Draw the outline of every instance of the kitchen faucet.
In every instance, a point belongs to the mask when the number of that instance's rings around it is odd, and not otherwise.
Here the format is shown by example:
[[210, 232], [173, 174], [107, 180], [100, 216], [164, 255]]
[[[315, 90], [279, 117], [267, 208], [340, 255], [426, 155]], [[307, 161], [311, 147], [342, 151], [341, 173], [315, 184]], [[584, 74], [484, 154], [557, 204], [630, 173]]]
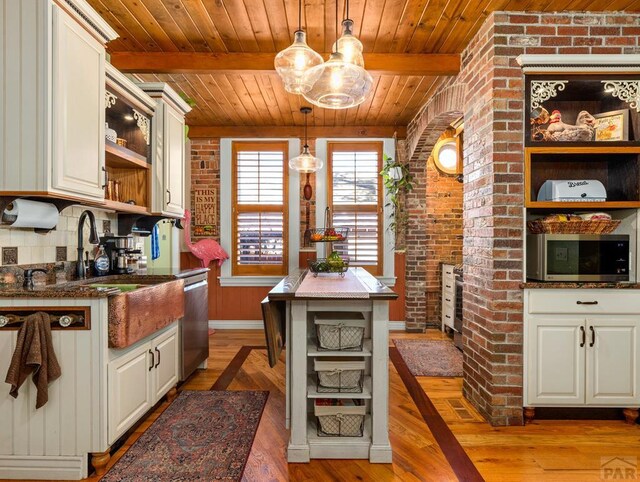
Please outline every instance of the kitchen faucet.
[[99, 244], [99, 238], [96, 226], [95, 215], [90, 211], [85, 209], [80, 216], [78, 223], [78, 238], [77, 249], [78, 253], [77, 262], [77, 270], [76, 270], [78, 279], [86, 279], [86, 269], [89, 267], [84, 265], [83, 254], [84, 249], [83, 244], [83, 231], [86, 217], [89, 217], [90, 227], [90, 233], [89, 242], [95, 245]]

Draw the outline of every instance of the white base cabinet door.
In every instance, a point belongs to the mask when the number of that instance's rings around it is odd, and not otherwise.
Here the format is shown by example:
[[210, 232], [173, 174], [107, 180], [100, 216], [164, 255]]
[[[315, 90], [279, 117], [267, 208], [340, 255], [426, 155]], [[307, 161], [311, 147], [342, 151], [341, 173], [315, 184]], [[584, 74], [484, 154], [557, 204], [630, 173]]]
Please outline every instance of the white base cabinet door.
[[152, 341], [152, 349], [155, 359], [154, 368], [151, 372], [153, 377], [154, 399], [157, 401], [173, 387], [177, 384], [179, 375], [178, 370], [178, 333], [174, 330], [170, 330]]
[[638, 351], [640, 331], [638, 327], [640, 317], [626, 316], [619, 316], [608, 319], [600, 319], [596, 317], [587, 319], [587, 379], [586, 404], [624, 406], [637, 404], [639, 397], [638, 389], [640, 385], [640, 371], [638, 367]]
[[550, 405], [567, 404], [584, 404], [585, 392], [585, 352], [583, 344], [584, 330], [584, 319], [564, 316], [556, 317], [530, 317], [528, 321], [528, 349], [526, 365], [528, 379], [527, 388], [528, 404]]
[[171, 328], [144, 342], [123, 354], [115, 358], [109, 363], [108, 378], [108, 388], [109, 418], [108, 422], [109, 444], [113, 443], [129, 429], [137, 420], [160, 400], [171, 388], [175, 387], [178, 381], [178, 366], [179, 348], [177, 323]]
[[149, 343], [145, 344], [118, 358], [109, 364], [108, 374], [109, 424], [108, 422], [109, 444], [113, 443], [120, 436], [153, 406], [151, 386], [151, 377], [148, 375], [153, 368], [153, 359]]

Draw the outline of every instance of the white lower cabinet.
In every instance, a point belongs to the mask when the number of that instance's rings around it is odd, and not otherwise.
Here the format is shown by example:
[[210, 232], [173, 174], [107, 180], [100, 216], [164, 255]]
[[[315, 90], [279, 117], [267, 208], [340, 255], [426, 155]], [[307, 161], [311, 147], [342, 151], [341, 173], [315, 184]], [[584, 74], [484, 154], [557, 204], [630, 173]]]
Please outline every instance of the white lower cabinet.
[[[539, 305], [544, 302], [543, 290], [535, 290], [535, 296], [531, 298], [529, 290], [525, 291], [525, 406], [594, 406], [635, 407], [640, 406], [640, 372], [638, 365], [640, 338], [640, 314], [605, 315], [598, 311], [601, 306], [609, 302], [606, 296], [615, 296], [623, 311], [626, 296], [633, 307], [637, 294], [634, 289], [624, 293], [608, 293], [603, 290], [567, 290], [564, 306], [560, 301], [559, 292], [565, 290], [552, 290], [555, 302], [558, 306], [560, 314], [551, 314]], [[575, 305], [572, 315], [570, 305]]]
[[565, 316], [552, 317], [529, 317], [527, 331], [529, 342], [526, 361], [526, 369], [528, 377], [527, 392], [528, 404], [535, 404], [539, 405], [548, 404], [552, 405], [563, 404], [583, 404], [585, 397], [585, 349], [580, 345], [584, 330], [584, 319]]
[[152, 341], [152, 349], [155, 357], [154, 364], [154, 368], [151, 372], [153, 380], [153, 384], [152, 382], [154, 403], [167, 393], [173, 387], [177, 384], [179, 375], [178, 369], [178, 334], [177, 328], [160, 335]]
[[108, 376], [108, 434], [109, 444], [113, 443], [121, 436], [173, 387], [178, 383], [178, 331], [176, 325], [168, 330], [126, 352], [109, 363]]
[[619, 316], [605, 319], [594, 318], [587, 319], [586, 394], [586, 404], [625, 406], [638, 404], [640, 400], [638, 391], [640, 383], [638, 364], [638, 350], [640, 330], [638, 328], [640, 316]]

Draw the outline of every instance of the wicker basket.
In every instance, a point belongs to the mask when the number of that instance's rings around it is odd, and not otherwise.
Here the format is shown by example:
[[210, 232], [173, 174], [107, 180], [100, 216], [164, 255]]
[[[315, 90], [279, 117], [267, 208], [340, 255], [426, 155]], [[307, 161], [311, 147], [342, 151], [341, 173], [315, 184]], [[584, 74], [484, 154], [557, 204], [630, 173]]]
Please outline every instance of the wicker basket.
[[345, 313], [327, 312], [315, 315], [314, 322], [316, 329], [317, 341], [319, 350], [347, 351], [362, 351], [365, 328], [367, 324], [362, 313]]
[[361, 360], [320, 360], [316, 359], [314, 363], [314, 369], [317, 374], [317, 391], [323, 393], [362, 393], [363, 389], [363, 382], [365, 366], [365, 362]]
[[541, 220], [530, 221], [526, 224], [532, 234], [608, 234], [613, 232], [620, 224], [621, 220], [594, 220], [572, 221], [546, 221]]
[[364, 423], [366, 412], [366, 407], [361, 400], [353, 400], [354, 405], [348, 406], [320, 406], [317, 400], [314, 406], [314, 413], [317, 418], [317, 432], [318, 436], [348, 437], [363, 437]]

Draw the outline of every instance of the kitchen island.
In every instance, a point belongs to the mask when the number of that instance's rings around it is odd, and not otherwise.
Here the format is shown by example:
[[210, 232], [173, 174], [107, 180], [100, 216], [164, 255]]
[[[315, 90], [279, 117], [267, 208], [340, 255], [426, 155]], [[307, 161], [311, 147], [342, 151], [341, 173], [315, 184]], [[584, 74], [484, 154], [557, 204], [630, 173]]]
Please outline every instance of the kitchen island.
[[[366, 459], [375, 463], [391, 463], [392, 452], [388, 434], [388, 340], [389, 304], [398, 295], [362, 268], [350, 268], [343, 278], [336, 274], [322, 274], [315, 278], [312, 273], [305, 271], [290, 275], [273, 288], [263, 303], [263, 309], [269, 354], [272, 365], [276, 363], [285, 340], [288, 345], [286, 352], [286, 420], [290, 433], [287, 455], [288, 462], [308, 462], [314, 458]], [[319, 399], [337, 401], [352, 401], [366, 408], [361, 434], [344, 436], [329, 436], [316, 425], [318, 421], [314, 414], [314, 401]], [[314, 369], [315, 363], [336, 359], [364, 362], [364, 375], [361, 391], [332, 393], [320, 389]], [[323, 349], [316, 331], [318, 319], [332, 319], [338, 320], [361, 319], [364, 331], [361, 349], [349, 350]]]

